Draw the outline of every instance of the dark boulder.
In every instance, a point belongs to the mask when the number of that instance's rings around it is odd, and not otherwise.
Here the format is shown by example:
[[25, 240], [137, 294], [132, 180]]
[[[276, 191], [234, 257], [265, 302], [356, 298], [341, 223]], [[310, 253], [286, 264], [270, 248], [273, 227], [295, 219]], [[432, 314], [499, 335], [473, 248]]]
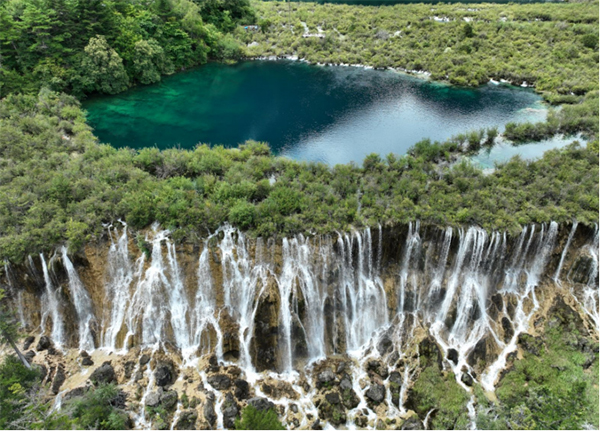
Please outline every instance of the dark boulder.
[[196, 422], [198, 415], [196, 411], [192, 409], [188, 409], [181, 412], [181, 413], [174, 427], [177, 430], [196, 430]]
[[28, 350], [35, 340], [35, 337], [33, 336], [27, 336], [29, 337], [25, 338], [23, 345], [23, 350]]
[[178, 395], [177, 391], [173, 390], [169, 390], [171, 391], [165, 391], [160, 397], [160, 404], [167, 410], [172, 410], [176, 407], [178, 399]]
[[385, 388], [383, 385], [379, 384], [374, 384], [369, 387], [369, 388], [366, 393], [366, 396], [372, 401], [377, 404], [381, 403], [384, 400], [385, 396]]
[[144, 354], [141, 355], [139, 359], [139, 364], [142, 366], [146, 365], [150, 360], [151, 358], [149, 354], [144, 353]]
[[101, 366], [94, 370], [89, 379], [96, 385], [113, 383], [117, 381], [115, 372], [110, 362], [104, 362]]
[[94, 364], [93, 360], [89, 357], [84, 357], [82, 360], [81, 364], [84, 366], [93, 366]]
[[249, 398], [249, 385], [247, 381], [241, 379], [237, 379], [234, 381], [235, 389], [234, 394], [237, 399], [241, 401], [246, 399]]
[[401, 429], [404, 430], [422, 430], [424, 429], [423, 424], [416, 415], [413, 415], [402, 424]]
[[235, 421], [240, 411], [239, 405], [235, 401], [234, 396], [230, 393], [226, 393], [225, 400], [221, 408], [221, 411], [223, 415], [223, 421], [224, 427], [231, 429], [235, 428]]
[[46, 350], [51, 347], [52, 344], [50, 339], [48, 336], [42, 335], [44, 336], [41, 336], [36, 347], [37, 352]]
[[59, 393], [60, 392], [60, 388], [66, 379], [66, 376], [64, 371], [64, 367], [61, 363], [57, 368], [56, 372], [52, 381], [51, 389], [52, 391], [55, 395]]
[[331, 404], [339, 404], [340, 402], [340, 397], [338, 393], [336, 392], [330, 392], [325, 395], [326, 400]]
[[335, 379], [335, 375], [332, 370], [328, 369], [327, 369], [322, 372], [318, 374], [316, 386], [319, 389], [325, 386], [329, 386], [333, 383]]
[[248, 401], [248, 405], [250, 405], [256, 409], [262, 411], [266, 411], [275, 407], [274, 403], [265, 398], [256, 397], [249, 400]]
[[222, 374], [217, 374], [215, 375], [209, 376], [207, 380], [210, 385], [214, 388], [221, 391], [229, 389], [231, 385], [231, 380], [228, 375]]
[[80, 397], [81, 397], [89, 390], [89, 386], [81, 386], [83, 387], [78, 387], [66, 392], [62, 400], [67, 401], [73, 398]]
[[208, 397], [204, 405], [203, 412], [205, 418], [209, 425], [210, 425], [213, 429], [216, 423], [217, 417], [214, 407], [214, 403], [213, 400], [209, 400]]
[[447, 359], [455, 364], [458, 363], [458, 351], [452, 348], [448, 350], [447, 355]]
[[156, 385], [163, 387], [172, 384], [174, 380], [174, 377], [172, 367], [170, 364], [163, 363], [158, 365], [154, 373], [155, 381]]
[[467, 372], [463, 372], [461, 378], [461, 382], [469, 387], [473, 385], [474, 381], [472, 376], [468, 373]]

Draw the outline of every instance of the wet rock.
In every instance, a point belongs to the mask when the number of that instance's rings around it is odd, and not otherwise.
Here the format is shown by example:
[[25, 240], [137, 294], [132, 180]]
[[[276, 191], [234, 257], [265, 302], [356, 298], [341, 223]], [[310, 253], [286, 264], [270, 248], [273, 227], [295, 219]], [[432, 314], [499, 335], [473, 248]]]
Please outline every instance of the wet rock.
[[389, 380], [390, 382], [395, 384], [398, 385], [402, 385], [402, 378], [401, 374], [397, 371], [392, 371], [394, 372], [390, 373]]
[[135, 368], [135, 362], [133, 361], [127, 361], [123, 364], [124, 376], [126, 379], [130, 379]]
[[227, 375], [223, 374], [217, 374], [215, 375], [209, 376], [207, 380], [210, 385], [214, 388], [221, 391], [229, 389], [231, 385], [231, 380]]
[[503, 309], [503, 299], [501, 294], [499, 293], [497, 293], [491, 296], [491, 301], [495, 306], [498, 312], [501, 312]]
[[207, 400], [204, 405], [203, 411], [204, 417], [211, 427], [214, 428], [217, 418], [214, 407], [214, 402], [211, 400], [207, 399]]
[[234, 381], [235, 389], [234, 394], [237, 399], [241, 401], [246, 399], [249, 398], [249, 385], [247, 381], [241, 379], [237, 379]]
[[197, 411], [189, 409], [181, 412], [181, 413], [174, 427], [177, 430], [196, 430], [196, 423], [198, 416]]
[[458, 351], [452, 348], [448, 350], [447, 357], [448, 360], [456, 364], [457, 362], [458, 364]]
[[343, 390], [351, 390], [353, 387], [352, 382], [349, 376], [347, 375], [345, 375], [340, 382], [340, 388]]
[[368, 417], [366, 416], [362, 413], [361, 413], [357, 415], [355, 419], [355, 424], [356, 424], [358, 428], [363, 429], [367, 428], [368, 422]]
[[170, 410], [174, 409], [177, 404], [178, 399], [178, 395], [177, 391], [173, 390], [169, 390], [171, 391], [165, 391], [160, 397], [160, 403], [166, 410]]
[[416, 415], [413, 415], [405, 421], [404, 422], [401, 427], [402, 430], [422, 430], [424, 429], [423, 424]]
[[154, 373], [155, 381], [156, 385], [163, 387], [169, 385], [173, 383], [173, 377], [172, 367], [167, 364], [162, 364], [158, 365]]
[[385, 388], [383, 385], [379, 384], [372, 384], [366, 392], [366, 396], [372, 401], [377, 404], [381, 403], [384, 400], [385, 396]]
[[23, 345], [23, 350], [28, 350], [35, 340], [35, 337], [33, 336], [27, 336], [29, 337], [25, 338]]
[[325, 386], [331, 386], [335, 379], [335, 374], [329, 369], [327, 369], [318, 374], [317, 379], [317, 388], [319, 389]]
[[505, 316], [501, 319], [501, 323], [504, 333], [504, 342], [508, 344], [512, 338], [514, 334], [514, 331], [513, 326], [509, 319]]
[[338, 393], [336, 392], [330, 392], [325, 395], [326, 400], [331, 404], [339, 404], [340, 402], [340, 398]]
[[342, 403], [346, 408], [351, 410], [358, 406], [360, 402], [360, 401], [354, 390], [350, 389], [347, 389], [342, 392]]
[[66, 376], [64, 371], [64, 367], [62, 364], [58, 364], [60, 365], [58, 366], [52, 382], [51, 388], [52, 392], [56, 395], [60, 392], [60, 388], [66, 379]]
[[275, 407], [274, 403], [271, 402], [265, 398], [256, 397], [249, 400], [248, 401], [248, 405], [250, 405], [256, 409], [256, 410], [265, 411]]
[[212, 354], [209, 358], [208, 362], [209, 364], [208, 371], [213, 372], [217, 372], [219, 369], [219, 365], [217, 356], [214, 354]]
[[297, 404], [293, 403], [290, 406], [290, 411], [291, 409], [292, 413], [297, 414], [299, 410]]
[[139, 359], [139, 364], [142, 366], [146, 365], [150, 360], [151, 358], [149, 354], [144, 353], [144, 354], [141, 355]]
[[84, 357], [81, 362], [82, 366], [93, 366], [94, 364], [93, 360], [89, 357]]
[[321, 427], [320, 419], [318, 419], [311, 425], [311, 429], [314, 430], [322, 430], [322, 425]]
[[48, 336], [42, 335], [44, 336], [41, 336], [36, 347], [36, 349], [38, 352], [46, 350], [51, 347], [52, 344], [50, 339]]
[[381, 338], [377, 345], [377, 349], [380, 355], [383, 356], [392, 350], [393, 346], [393, 344], [392, 340], [388, 334], [386, 332]]
[[88, 352], [84, 350], [81, 351], [79, 356], [83, 358], [88, 357], [90, 356]]
[[95, 385], [112, 383], [117, 381], [115, 372], [110, 362], [105, 362], [99, 367], [91, 373], [90, 379]]
[[238, 415], [240, 410], [238, 405], [233, 397], [232, 393], [227, 393], [223, 404], [221, 409], [223, 416], [223, 423], [226, 428], [233, 429], [235, 426], [235, 420]]
[[27, 360], [27, 361], [31, 363], [36, 355], [36, 353], [32, 350], [28, 350], [24, 355], [24, 356]]
[[340, 362], [337, 367], [336, 372], [338, 374], [340, 374], [344, 372], [346, 368], [346, 363], [344, 362]]
[[148, 394], [145, 399], [145, 405], [149, 407], [157, 407], [160, 403], [160, 395], [157, 391], [153, 391]]
[[469, 373], [463, 372], [461, 378], [461, 382], [470, 387], [471, 386], [472, 386], [474, 381], [473, 378]]

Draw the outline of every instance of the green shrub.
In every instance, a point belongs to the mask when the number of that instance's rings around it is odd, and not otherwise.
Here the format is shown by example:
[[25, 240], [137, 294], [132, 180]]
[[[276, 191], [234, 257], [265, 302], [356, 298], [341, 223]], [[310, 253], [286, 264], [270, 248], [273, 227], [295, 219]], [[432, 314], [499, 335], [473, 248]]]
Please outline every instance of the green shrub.
[[258, 410], [252, 406], [249, 405], [242, 410], [241, 419], [236, 419], [235, 424], [235, 428], [238, 430], [284, 430], [285, 428], [278, 418], [277, 414], [274, 409], [265, 410]]

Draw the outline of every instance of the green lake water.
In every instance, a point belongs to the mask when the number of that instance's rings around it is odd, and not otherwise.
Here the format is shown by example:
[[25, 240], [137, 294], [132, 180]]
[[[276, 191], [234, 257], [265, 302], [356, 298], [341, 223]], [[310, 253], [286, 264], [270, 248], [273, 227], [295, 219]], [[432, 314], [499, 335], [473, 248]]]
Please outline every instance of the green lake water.
[[115, 96], [94, 97], [84, 103], [89, 122], [102, 142], [119, 147], [141, 148], [150, 146], [192, 148], [199, 143], [234, 147], [249, 139], [268, 142], [274, 153], [302, 160], [321, 161], [332, 165], [352, 161], [360, 163], [367, 154], [374, 152], [384, 155], [391, 153], [402, 154], [420, 139], [444, 140], [460, 132], [492, 126], [502, 128], [508, 121], [543, 121], [547, 112], [539, 96], [529, 89], [489, 84], [476, 89], [459, 88], [427, 81], [392, 71], [379, 71], [353, 67], [319, 67], [291, 61], [248, 61], [231, 66], [214, 63], [168, 77], [158, 84], [138, 87]]

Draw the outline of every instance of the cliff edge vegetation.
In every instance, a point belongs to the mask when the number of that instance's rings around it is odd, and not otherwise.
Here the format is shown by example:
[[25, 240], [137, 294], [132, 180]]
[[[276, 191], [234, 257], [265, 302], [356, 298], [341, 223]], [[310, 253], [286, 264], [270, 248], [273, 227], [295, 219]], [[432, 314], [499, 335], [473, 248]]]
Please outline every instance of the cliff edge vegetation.
[[102, 234], [104, 224], [124, 220], [133, 228], [142, 228], [156, 222], [172, 230], [174, 239], [195, 241], [224, 224], [229, 223], [258, 236], [332, 232], [356, 227], [403, 223], [418, 219], [425, 223], [446, 226], [477, 224], [489, 229], [520, 231], [522, 225], [534, 222], [568, 222], [575, 219], [587, 224], [598, 222], [598, 141], [584, 145], [575, 143], [562, 150], [550, 150], [538, 161], [526, 161], [516, 157], [487, 174], [467, 161], [457, 161], [457, 155], [468, 142], [420, 142], [406, 155], [368, 156], [361, 167], [352, 164], [329, 167], [323, 164], [299, 162], [270, 155], [268, 144], [249, 142], [237, 149], [199, 145], [194, 150], [118, 149], [97, 142], [85, 120], [76, 98], [42, 89], [39, 95], [10, 95], [0, 102], [0, 244], [3, 259], [14, 262], [67, 241], [73, 252], [94, 236]]

